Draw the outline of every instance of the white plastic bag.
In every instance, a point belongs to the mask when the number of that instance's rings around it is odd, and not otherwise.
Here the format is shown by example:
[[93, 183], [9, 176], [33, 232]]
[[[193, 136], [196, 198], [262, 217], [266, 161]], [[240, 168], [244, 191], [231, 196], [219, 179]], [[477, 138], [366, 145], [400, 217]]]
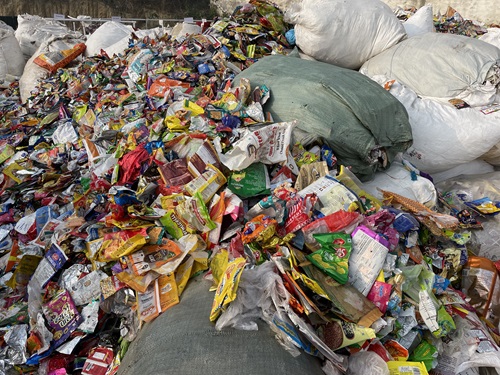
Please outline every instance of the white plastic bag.
[[403, 26], [387, 5], [378, 0], [305, 0], [285, 12], [286, 20], [295, 25], [296, 44], [306, 54], [317, 60], [352, 69], [357, 69], [367, 60], [399, 42], [406, 36]]
[[[457, 109], [451, 105], [442, 103], [428, 98], [420, 98], [409, 88], [395, 81], [389, 92], [396, 97], [405, 107], [409, 115], [413, 138], [413, 145], [406, 151], [404, 158], [409, 161], [420, 170], [427, 173], [434, 173], [446, 171], [459, 165], [467, 163], [479, 158], [500, 142], [500, 112], [496, 112], [486, 115], [473, 108]], [[386, 77], [377, 76], [372, 78], [383, 86], [387, 81]]]
[[89, 36], [86, 43], [87, 47], [85, 53], [86, 56], [94, 56], [99, 54], [101, 50], [105, 50], [107, 54], [111, 57], [115, 54], [118, 54], [124, 51], [128, 46], [128, 40], [133, 30], [130, 26], [127, 26], [119, 22], [110, 21], [103, 24]]
[[363, 183], [362, 188], [369, 193], [382, 201], [383, 195], [379, 189], [393, 192], [419, 202], [430, 208], [434, 206], [437, 202], [437, 193], [433, 183], [429, 180], [420, 176], [415, 176], [417, 180], [412, 180], [411, 171], [405, 167], [401, 162], [393, 162], [389, 169], [382, 171], [378, 171], [375, 175], [373, 180], [368, 182]]
[[185, 39], [186, 35], [198, 34], [202, 32], [202, 31], [201, 27], [195, 24], [193, 24], [182, 22], [184, 23], [177, 23], [173, 28], [171, 34], [173, 39], [178, 40], [176, 41], [181, 41]]
[[408, 37], [412, 37], [424, 34], [430, 32], [435, 32], [435, 29], [433, 21], [433, 12], [432, 5], [429, 4], [422, 7], [403, 24]]
[[389, 375], [389, 369], [386, 363], [379, 355], [374, 352], [368, 351], [361, 351], [350, 356], [349, 361], [349, 365], [347, 375], [364, 375], [368, 374], [373, 375]]
[[453, 34], [433, 33], [426, 33], [405, 40], [369, 60], [361, 67], [360, 72], [370, 77], [384, 75], [389, 79], [395, 79], [412, 89], [420, 96], [435, 98], [440, 98], [445, 101], [456, 98], [462, 99], [472, 106], [481, 106], [493, 103], [498, 99], [498, 91], [495, 80], [499, 78], [494, 66], [500, 66], [500, 49], [492, 45], [477, 39]]

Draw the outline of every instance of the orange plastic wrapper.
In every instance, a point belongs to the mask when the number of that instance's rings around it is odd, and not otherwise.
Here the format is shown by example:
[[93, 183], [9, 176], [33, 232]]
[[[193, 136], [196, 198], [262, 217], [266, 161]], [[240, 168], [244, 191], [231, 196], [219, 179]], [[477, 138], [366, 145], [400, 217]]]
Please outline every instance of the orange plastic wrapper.
[[180, 81], [171, 79], [165, 76], [159, 76], [151, 85], [148, 91], [149, 96], [159, 97], [163, 97], [169, 93], [173, 87], [180, 87], [184, 89], [188, 89], [191, 84]]
[[156, 279], [161, 275], [153, 271], [147, 273], [141, 276], [135, 275], [126, 271], [124, 271], [115, 275], [119, 281], [123, 282], [136, 291], [141, 293], [145, 293], [152, 282], [156, 280]]
[[50, 52], [42, 54], [38, 56], [34, 59], [34, 63], [47, 70], [51, 73], [56, 72], [59, 68], [63, 68], [85, 51], [86, 47], [85, 43], [78, 43], [73, 48], [65, 50], [54, 52]]
[[202, 238], [206, 241], [209, 249], [213, 248], [219, 241], [221, 231], [223, 216], [226, 208], [225, 203], [225, 192], [223, 192], [219, 195], [215, 195], [211, 203], [209, 210], [209, 214], [212, 221], [216, 224], [216, 228], [206, 233], [202, 234]]
[[146, 245], [139, 250], [127, 256], [126, 260], [129, 266], [136, 275], [142, 275], [145, 273], [155, 269], [177, 258], [182, 252], [178, 245], [173, 241], [166, 239], [164, 239], [162, 244], [158, 245]]
[[161, 277], [157, 279], [158, 284], [160, 304], [160, 309], [162, 313], [171, 307], [179, 303], [179, 295], [175, 277], [173, 273], [171, 274], [159, 276]]
[[253, 241], [258, 240], [261, 235], [269, 228], [276, 228], [277, 224], [277, 221], [267, 216], [263, 215], [259, 215], [254, 218], [246, 223], [241, 236], [243, 244], [247, 244]]

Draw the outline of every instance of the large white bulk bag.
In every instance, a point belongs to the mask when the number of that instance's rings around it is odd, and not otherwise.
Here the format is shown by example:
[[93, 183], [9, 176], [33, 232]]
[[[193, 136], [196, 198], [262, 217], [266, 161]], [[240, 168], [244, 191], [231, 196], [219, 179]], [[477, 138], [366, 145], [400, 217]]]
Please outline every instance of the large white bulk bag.
[[54, 37], [60, 37], [71, 34], [74, 37], [81, 37], [80, 33], [72, 31], [64, 24], [56, 21], [48, 20], [38, 16], [25, 14], [23, 15], [18, 15], [18, 27], [15, 32], [15, 35], [18, 41], [26, 61], [37, 51], [41, 44]]
[[87, 47], [85, 53], [86, 56], [94, 56], [99, 54], [103, 49], [111, 58], [114, 54], [118, 54], [124, 51], [128, 46], [128, 41], [133, 30], [130, 26], [127, 26], [119, 22], [110, 21], [103, 24], [93, 33], [87, 38], [86, 45]]
[[45, 69], [34, 63], [34, 59], [38, 56], [43, 53], [60, 51], [73, 48], [76, 44], [84, 42], [83, 40], [78, 38], [74, 38], [72, 34], [65, 37], [54, 37], [45, 41], [28, 61], [25, 66], [24, 71], [19, 82], [20, 95], [23, 103], [25, 103], [31, 95], [31, 91], [35, 89], [39, 81], [48, 77], [50, 73]]
[[419, 9], [406, 21], [403, 24], [408, 37], [412, 37], [424, 34], [430, 32], [435, 32], [433, 17], [433, 12], [432, 5], [429, 4], [424, 6]]
[[[420, 170], [431, 174], [448, 170], [455, 167], [472, 161], [479, 158], [500, 142], [500, 112], [496, 112], [486, 115], [474, 108], [457, 109], [451, 105], [427, 98], [420, 98], [414, 91], [396, 81], [390, 88], [390, 93], [396, 97], [404, 106], [409, 116], [413, 138], [413, 144], [406, 152], [404, 157]], [[388, 81], [386, 77], [378, 76], [372, 78], [383, 85]]]
[[462, 99], [472, 106], [480, 106], [494, 103], [498, 98], [498, 92], [495, 81], [499, 78], [499, 70], [495, 68], [500, 66], [500, 49], [492, 45], [477, 39], [452, 34], [432, 33], [426, 33], [403, 41], [369, 60], [361, 67], [360, 72], [370, 77], [381, 75], [398, 80], [421, 96], [439, 98], [446, 100], [457, 98]]
[[11, 82], [22, 75], [25, 63], [24, 57], [21, 50], [12, 28], [3, 22], [0, 21], [0, 84], [7, 84]]
[[304, 0], [285, 12], [286, 20], [295, 25], [296, 44], [304, 53], [320, 61], [352, 69], [357, 69], [367, 60], [401, 41], [406, 35], [404, 28], [401, 23], [388, 6], [379, 0]]
[[479, 39], [495, 46], [500, 49], [500, 28], [489, 28], [487, 29], [487, 33], [480, 36]]

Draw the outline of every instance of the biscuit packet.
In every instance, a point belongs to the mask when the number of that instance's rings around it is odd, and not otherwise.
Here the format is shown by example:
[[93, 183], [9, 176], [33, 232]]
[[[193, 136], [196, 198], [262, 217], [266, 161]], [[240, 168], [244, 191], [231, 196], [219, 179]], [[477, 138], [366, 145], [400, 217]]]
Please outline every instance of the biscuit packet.
[[327, 346], [332, 350], [336, 350], [355, 344], [361, 343], [365, 341], [376, 337], [375, 331], [372, 329], [359, 326], [359, 325], [341, 320], [334, 319], [326, 325], [321, 327], [320, 336]]

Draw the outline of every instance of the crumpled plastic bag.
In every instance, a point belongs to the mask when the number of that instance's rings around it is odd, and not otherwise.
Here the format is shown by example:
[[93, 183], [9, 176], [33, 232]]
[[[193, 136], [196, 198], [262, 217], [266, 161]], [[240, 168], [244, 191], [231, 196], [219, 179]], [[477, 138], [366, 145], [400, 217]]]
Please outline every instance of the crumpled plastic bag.
[[389, 370], [387, 365], [385, 361], [377, 354], [373, 352], [367, 351], [362, 351], [351, 355], [349, 360], [348, 375], [364, 375], [368, 374], [373, 375], [389, 375]]
[[274, 262], [267, 262], [254, 269], [247, 270], [242, 274], [239, 285], [237, 298], [232, 302], [224, 313], [218, 318], [215, 328], [221, 330], [226, 327], [232, 327], [242, 330], [258, 330], [257, 319], [272, 316], [276, 310], [276, 306], [273, 306], [273, 302], [271, 295], [275, 289], [275, 283], [280, 280], [280, 276], [274, 272]]

